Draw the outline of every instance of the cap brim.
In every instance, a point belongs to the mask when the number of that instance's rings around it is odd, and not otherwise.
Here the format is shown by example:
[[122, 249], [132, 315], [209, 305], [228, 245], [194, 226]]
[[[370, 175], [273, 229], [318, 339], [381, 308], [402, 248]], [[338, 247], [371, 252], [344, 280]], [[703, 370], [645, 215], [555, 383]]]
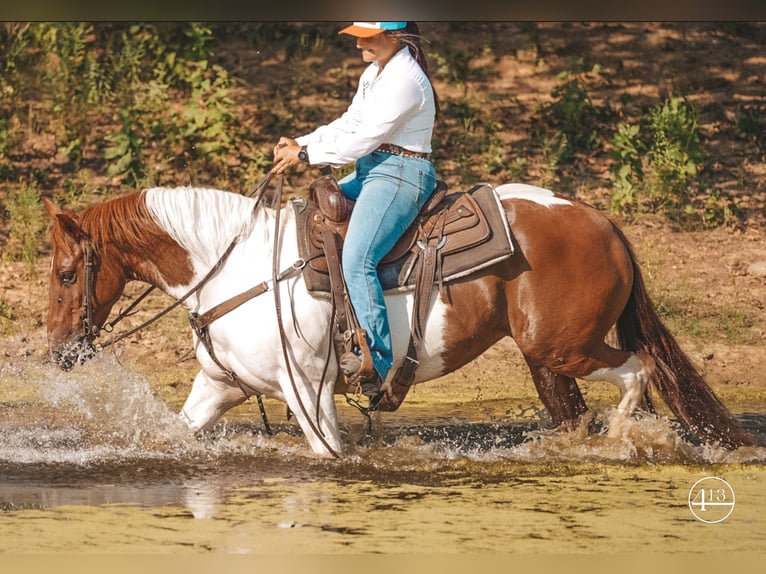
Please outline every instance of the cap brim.
[[360, 37], [365, 38], [375, 36], [381, 34], [386, 30], [381, 29], [358, 26], [353, 24], [343, 29], [338, 32], [338, 34], [348, 34], [356, 37]]

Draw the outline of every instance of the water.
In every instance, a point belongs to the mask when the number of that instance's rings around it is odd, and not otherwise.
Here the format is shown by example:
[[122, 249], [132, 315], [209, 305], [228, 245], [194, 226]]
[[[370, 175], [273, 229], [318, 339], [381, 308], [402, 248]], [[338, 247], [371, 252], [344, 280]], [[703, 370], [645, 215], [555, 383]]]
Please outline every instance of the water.
[[[78, 552], [272, 554], [276, 553], [611, 552], [636, 549], [636, 540], [663, 552], [697, 552], [711, 544], [721, 551], [752, 552], [765, 548], [766, 448], [743, 448], [734, 452], [683, 442], [667, 417], [647, 416], [627, 422], [618, 432], [605, 433], [611, 409], [596, 410], [591, 423], [570, 434], [541, 429], [539, 413], [501, 404], [495, 406], [503, 416], [486, 416], [482, 409], [443, 403], [401, 410], [375, 420], [370, 436], [359, 413], [339, 401], [347, 452], [341, 461], [315, 457], [279, 402], [266, 402], [275, 435], [267, 435], [254, 404], [233, 413], [204, 436], [192, 437], [177, 415], [178, 406], [159, 399], [143, 376], [122, 367], [107, 354], [68, 374], [29, 359], [0, 369], [0, 553]], [[710, 526], [693, 518], [686, 500], [694, 482], [710, 474], [727, 479], [736, 493], [736, 508], [724, 523]], [[764, 445], [766, 441], [766, 404], [739, 416]]]

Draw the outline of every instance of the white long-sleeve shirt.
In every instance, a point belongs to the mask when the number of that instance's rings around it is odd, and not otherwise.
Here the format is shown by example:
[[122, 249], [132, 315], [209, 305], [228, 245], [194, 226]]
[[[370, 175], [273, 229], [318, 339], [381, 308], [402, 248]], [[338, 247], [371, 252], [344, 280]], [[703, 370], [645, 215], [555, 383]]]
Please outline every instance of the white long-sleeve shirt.
[[362, 74], [353, 100], [342, 116], [332, 122], [296, 139], [299, 145], [306, 145], [310, 163], [340, 166], [354, 161], [368, 154], [384, 143], [395, 144], [411, 151], [430, 153], [435, 114], [433, 91], [429, 79], [405, 46], [393, 56], [381, 70], [377, 62], [371, 63]]

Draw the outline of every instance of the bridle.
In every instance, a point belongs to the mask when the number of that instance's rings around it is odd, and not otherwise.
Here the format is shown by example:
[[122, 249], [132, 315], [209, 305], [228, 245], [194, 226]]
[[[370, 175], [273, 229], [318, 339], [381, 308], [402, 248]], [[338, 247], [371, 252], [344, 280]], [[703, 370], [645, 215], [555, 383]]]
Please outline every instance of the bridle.
[[84, 249], [85, 254], [84, 261], [84, 292], [81, 310], [82, 339], [88, 346], [92, 346], [93, 342], [98, 335], [100, 331], [99, 327], [94, 324], [94, 299], [96, 278], [97, 258], [95, 249], [89, 235], [85, 234], [84, 239], [85, 244]]

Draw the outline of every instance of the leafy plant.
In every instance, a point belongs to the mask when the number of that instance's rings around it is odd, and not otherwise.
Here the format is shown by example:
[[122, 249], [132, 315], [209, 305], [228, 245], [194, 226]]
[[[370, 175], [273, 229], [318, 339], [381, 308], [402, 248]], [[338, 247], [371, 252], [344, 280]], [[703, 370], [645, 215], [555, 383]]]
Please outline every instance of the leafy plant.
[[484, 167], [487, 173], [493, 175], [502, 171], [506, 166], [506, 159], [505, 146], [503, 140], [494, 134], [494, 129], [489, 133], [482, 144], [481, 156], [484, 161]]
[[146, 174], [146, 167], [143, 155], [144, 139], [141, 134], [142, 126], [140, 120], [140, 112], [129, 109], [123, 109], [118, 112], [118, 116], [123, 126], [118, 133], [108, 136], [105, 139], [113, 144], [104, 151], [104, 157], [108, 160], [117, 160], [110, 164], [107, 170], [107, 176], [112, 177], [120, 175], [123, 181], [138, 187]]
[[738, 137], [744, 140], [751, 141], [755, 143], [762, 152], [766, 145], [766, 111], [758, 107], [744, 109], [742, 113], [738, 118], [736, 130]]
[[686, 209], [690, 204], [691, 193], [690, 188], [690, 179], [698, 174], [698, 167], [703, 163], [704, 157], [699, 138], [699, 128], [695, 112], [691, 106], [679, 98], [672, 97], [667, 99], [661, 104], [650, 109], [648, 121], [652, 137], [652, 144], [647, 156], [651, 172], [648, 191], [657, 206], [674, 209]]
[[702, 212], [702, 223], [708, 227], [714, 227], [723, 225], [734, 220], [740, 215], [741, 211], [737, 204], [726, 194], [722, 194], [718, 189], [712, 189], [705, 200]]
[[22, 261], [26, 264], [30, 274], [34, 273], [35, 266], [47, 221], [40, 204], [41, 195], [35, 183], [21, 185], [17, 193], [10, 195], [6, 207], [9, 230], [8, 241], [3, 252], [3, 258], [13, 261]]
[[[568, 72], [562, 72], [558, 77], [560, 84], [552, 91], [553, 102], [543, 106], [541, 110], [544, 118], [548, 120], [550, 126], [565, 136], [566, 145], [558, 156], [558, 162], [563, 163], [568, 162], [576, 152], [588, 153], [598, 146], [598, 119], [599, 113], [587, 92], [581, 85], [577, 77]], [[565, 141], [557, 136], [558, 141]]]
[[470, 82], [483, 80], [488, 76], [490, 69], [486, 66], [476, 67], [472, 65], [472, 58], [459, 50], [447, 50], [445, 54], [435, 53], [429, 54], [429, 58], [434, 62], [434, 76], [456, 85], [463, 87], [465, 93]]
[[184, 57], [189, 61], [206, 60], [210, 55], [210, 47], [214, 40], [213, 28], [209, 24], [200, 22], [189, 22], [183, 31], [186, 40], [184, 43]]
[[705, 184], [698, 175], [707, 160], [700, 141], [698, 123], [694, 109], [680, 98], [672, 97], [650, 108], [642, 123], [647, 135], [645, 139], [641, 138], [642, 127], [638, 125], [621, 124], [612, 139], [610, 177], [612, 188], [610, 209], [614, 213], [633, 216], [642, 209], [661, 211], [668, 217], [685, 226], [701, 223], [706, 226], [719, 225], [735, 216], [736, 208], [712, 190], [702, 207], [694, 205], [693, 190]]
[[523, 180], [527, 170], [527, 160], [525, 157], [517, 156], [510, 165], [507, 166], [511, 180], [516, 181]]
[[610, 167], [610, 177], [612, 184], [610, 207], [611, 213], [620, 213], [635, 212], [638, 208], [640, 191], [644, 180], [643, 157], [646, 152], [646, 145], [639, 139], [640, 125], [620, 124], [612, 140], [613, 150], [609, 153], [615, 161]]
[[234, 117], [232, 109], [233, 103], [228, 94], [228, 73], [218, 65], [208, 66], [208, 61], [203, 61], [190, 64], [189, 83], [192, 90], [181, 115], [184, 122], [182, 133], [187, 142], [200, 154], [212, 160], [219, 160], [233, 151], [233, 139], [230, 128]]
[[560, 164], [568, 157], [569, 145], [567, 136], [562, 132], [556, 132], [554, 134], [543, 136], [541, 143], [541, 148], [544, 162], [541, 183], [544, 187], [550, 186], [556, 181]]

